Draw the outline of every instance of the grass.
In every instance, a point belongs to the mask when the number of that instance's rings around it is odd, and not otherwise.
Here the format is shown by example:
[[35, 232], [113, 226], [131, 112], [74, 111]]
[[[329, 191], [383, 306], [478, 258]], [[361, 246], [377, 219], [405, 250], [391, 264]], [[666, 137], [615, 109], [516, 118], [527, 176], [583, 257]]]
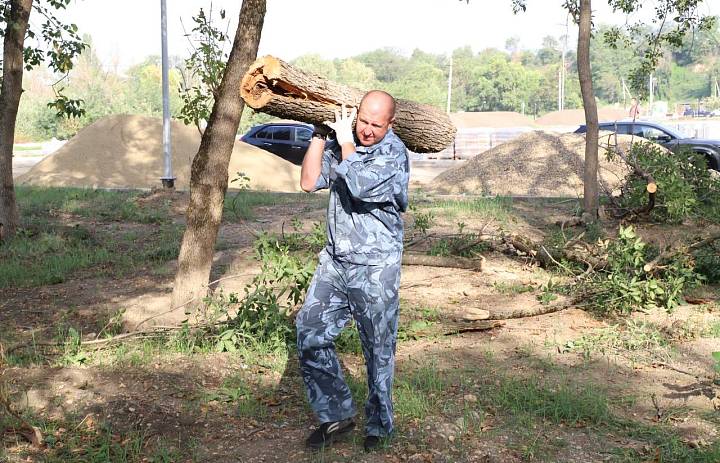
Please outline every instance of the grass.
[[471, 217], [475, 219], [494, 219], [502, 223], [508, 222], [512, 215], [512, 198], [498, 196], [490, 198], [476, 198], [464, 200], [436, 200], [432, 202], [430, 206], [436, 215], [442, 216], [448, 218], [454, 218]]
[[39, 217], [55, 217], [62, 214], [68, 214], [80, 217], [111, 221], [133, 222], [147, 224], [159, 224], [169, 221], [169, 206], [167, 202], [155, 207], [143, 205], [137, 201], [143, 196], [140, 192], [98, 190], [79, 188], [48, 188], [17, 186], [16, 190], [18, 206], [22, 216], [23, 222]]
[[27, 415], [28, 420], [40, 429], [47, 447], [39, 454], [27, 447], [16, 447], [13, 452], [24, 461], [42, 461], [46, 463], [64, 463], [68, 462], [97, 463], [105, 462], [132, 463], [144, 461], [163, 462], [185, 461], [178, 449], [174, 449], [162, 440], [151, 441], [149, 434], [141, 430], [121, 432], [106, 425], [95, 425], [92, 421], [67, 419], [66, 420], [44, 419]]
[[271, 207], [283, 205], [291, 205], [302, 206], [304, 210], [312, 210], [321, 209], [327, 206], [328, 196], [321, 194], [295, 193], [281, 193], [241, 190], [234, 192], [229, 192], [226, 197], [224, 204], [224, 209], [223, 214], [226, 220], [248, 220], [256, 218], [252, 210], [257, 207]]
[[515, 296], [527, 292], [531, 292], [535, 290], [535, 286], [512, 282], [508, 283], [500, 281], [502, 282], [493, 282], [493, 288], [497, 293], [509, 296]]
[[31, 144], [29, 145], [14, 145], [13, 148], [13, 152], [32, 151], [37, 151], [42, 150], [43, 146], [39, 144]]
[[[31, 287], [65, 282], [79, 271], [92, 268], [95, 273], [121, 275], [141, 267], [154, 267], [177, 257], [182, 227], [171, 222], [169, 201], [142, 203], [142, 193], [71, 188], [18, 187], [16, 191], [23, 227], [13, 241], [0, 249], [0, 287]], [[90, 223], [84, 223], [83, 219], [92, 219]]]
[[220, 387], [206, 393], [203, 398], [203, 402], [213, 402], [231, 404], [235, 409], [237, 416], [243, 417], [264, 418], [269, 414], [267, 406], [259, 400], [257, 390], [259, 386], [254, 386], [250, 383], [241, 375], [236, 374], [224, 379]]
[[93, 232], [84, 227], [79, 226], [71, 228], [50, 228], [36, 234], [26, 232], [21, 234], [8, 245], [0, 248], [0, 289], [8, 287], [31, 287], [65, 282], [78, 271], [92, 268], [95, 274], [113, 274], [122, 275], [129, 271], [148, 266], [155, 266], [177, 257], [181, 235], [181, 227], [170, 224], [166, 224], [148, 231], [142, 240], [136, 240], [136, 235], [130, 234], [124, 235], [101, 231]]
[[569, 341], [562, 347], [565, 352], [581, 352], [585, 358], [589, 358], [598, 353], [603, 354], [617, 354], [628, 353], [632, 359], [642, 354], [652, 357], [659, 357], [665, 360], [670, 356], [670, 341], [660, 329], [652, 323], [629, 320], [625, 322], [607, 327], [597, 329], [575, 340]]

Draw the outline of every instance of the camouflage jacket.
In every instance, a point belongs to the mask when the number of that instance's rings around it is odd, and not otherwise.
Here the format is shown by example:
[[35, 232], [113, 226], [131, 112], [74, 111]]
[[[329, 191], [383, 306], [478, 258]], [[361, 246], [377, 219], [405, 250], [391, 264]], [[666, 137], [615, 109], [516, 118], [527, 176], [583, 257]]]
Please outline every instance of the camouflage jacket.
[[335, 142], [329, 142], [323, 155], [321, 174], [315, 186], [315, 190], [330, 188], [330, 195], [327, 216], [327, 252], [336, 259], [358, 264], [377, 265], [400, 256], [403, 246], [403, 221], [400, 213], [406, 211], [408, 204], [409, 164], [406, 146], [390, 129], [383, 139], [376, 144], [368, 147], [360, 146], [346, 160], [342, 160], [340, 146]]

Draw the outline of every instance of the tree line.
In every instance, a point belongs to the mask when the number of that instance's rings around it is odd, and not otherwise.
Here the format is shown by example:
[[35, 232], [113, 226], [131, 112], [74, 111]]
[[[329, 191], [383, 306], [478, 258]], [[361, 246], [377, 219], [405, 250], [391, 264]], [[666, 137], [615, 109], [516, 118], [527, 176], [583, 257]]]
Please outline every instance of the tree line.
[[[380, 49], [343, 59], [325, 59], [316, 53], [297, 57], [292, 63], [300, 68], [360, 89], [381, 88], [400, 98], [410, 99], [445, 109], [448, 102], [448, 79], [452, 60], [452, 87], [449, 107], [451, 111], [515, 111], [536, 117], [558, 109], [559, 72], [564, 63], [565, 68], [564, 109], [583, 107], [578, 79], [575, 43], [566, 43], [566, 38], [546, 36], [537, 50], [522, 50], [517, 37], [508, 37], [503, 50], [490, 48], [475, 52], [468, 46], [455, 49], [451, 56], [415, 50], [408, 56], [394, 49]], [[152, 56], [124, 71], [108, 70], [93, 51], [91, 37], [83, 38], [90, 45], [82, 53], [64, 85], [66, 95], [83, 101], [84, 115], [72, 118], [58, 117], [54, 108], [48, 107], [54, 91], [47, 85], [56, 78], [48, 69], [38, 68], [26, 75], [17, 124], [18, 141], [72, 137], [78, 130], [107, 115], [124, 113], [157, 116], [162, 115], [160, 56]], [[720, 31], [717, 24], [711, 30], [698, 32], [680, 47], [664, 49], [654, 75], [655, 100], [667, 100], [671, 104], [705, 100], [708, 108], [720, 107], [718, 84], [720, 77]], [[593, 83], [599, 104], [628, 104], [631, 96], [625, 79], [642, 58], [640, 42], [627, 34], [619, 37], [614, 48], [604, 38], [613, 31], [610, 27], [600, 26], [590, 41]], [[193, 77], [186, 72], [183, 58], [172, 57], [170, 77], [171, 103], [172, 116], [179, 117], [182, 106], [181, 89], [191, 87]], [[271, 119], [248, 109], [239, 130], [243, 132], [253, 125]]]

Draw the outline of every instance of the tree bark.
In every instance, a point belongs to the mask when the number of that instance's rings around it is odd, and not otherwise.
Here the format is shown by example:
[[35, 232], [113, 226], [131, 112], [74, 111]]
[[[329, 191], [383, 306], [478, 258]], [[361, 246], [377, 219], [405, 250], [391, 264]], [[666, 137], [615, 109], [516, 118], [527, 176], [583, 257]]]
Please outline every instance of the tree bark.
[[590, 57], [591, 21], [591, 0], [579, 0], [579, 25], [577, 55], [577, 65], [587, 129], [586, 137], [584, 171], [584, 197], [583, 206], [586, 214], [590, 216], [590, 221], [594, 221], [598, 216], [599, 201], [598, 174], [598, 137], [599, 131], [597, 107], [594, 95], [591, 72]]
[[[325, 121], [334, 119], [334, 111], [340, 103], [357, 107], [365, 92], [361, 90], [330, 81], [323, 77], [303, 71], [273, 56], [265, 56], [253, 63], [243, 79], [240, 88], [240, 93], [245, 102], [254, 109], [275, 116], [315, 124], [321, 124]], [[421, 153], [442, 151], [453, 142], [456, 128], [446, 113], [435, 107], [407, 100], [397, 99], [396, 117], [392, 128], [410, 150]]]
[[12, 167], [14, 136], [17, 114], [22, 91], [22, 84], [24, 64], [23, 57], [24, 41], [28, 26], [33, 0], [12, 0], [10, 4], [3, 44], [2, 83], [0, 89], [0, 241], [11, 239], [15, 234], [19, 225], [19, 217], [12, 173]]
[[187, 223], [178, 259], [178, 268], [172, 295], [171, 308], [178, 307], [193, 299], [197, 301], [185, 306], [187, 313], [199, 304], [207, 289], [216, 240], [222, 218], [223, 204], [228, 185], [228, 167], [244, 104], [236, 92], [244, 73], [256, 58], [266, 10], [266, 0], [243, 0], [240, 12], [239, 21], [233, 45], [206, 129], [202, 137], [200, 146], [191, 166], [190, 201], [186, 215]]

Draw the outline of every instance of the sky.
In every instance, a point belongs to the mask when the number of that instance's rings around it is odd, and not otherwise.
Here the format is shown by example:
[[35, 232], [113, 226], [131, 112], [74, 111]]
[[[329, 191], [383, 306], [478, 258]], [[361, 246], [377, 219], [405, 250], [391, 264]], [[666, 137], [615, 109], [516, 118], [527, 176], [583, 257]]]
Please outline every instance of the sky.
[[[271, 54], [288, 61], [304, 54], [315, 53], [325, 58], [345, 58], [376, 49], [390, 47], [409, 55], [416, 48], [432, 53], [445, 54], [458, 47], [469, 45], [475, 52], [490, 47], [503, 49], [508, 38], [519, 37], [521, 49], [538, 49], [544, 36], [560, 37], [565, 34], [567, 13], [561, 6], [563, 0], [527, 0], [527, 12], [513, 15], [510, 0], [446, 0], [267, 0], [267, 10], [258, 56]], [[91, 36], [94, 50], [106, 67], [124, 69], [143, 60], [147, 55], [159, 55], [161, 51], [160, 18], [160, 0], [75, 0], [61, 17], [77, 24], [80, 32]], [[168, 12], [168, 46], [170, 55], [189, 56], [190, 48], [185, 32], [192, 28], [191, 18], [201, 7], [208, 11], [211, 3], [217, 20], [221, 9], [226, 9], [225, 27], [229, 27], [230, 38], [234, 36], [241, 0], [166, 0]], [[652, 2], [646, 2], [645, 14], [629, 18], [612, 12], [604, 0], [594, 0], [594, 24], [616, 24], [648, 18]], [[702, 8], [702, 13], [720, 15], [720, 0], [706, 0]], [[577, 31], [570, 20], [569, 37], [576, 37]]]

